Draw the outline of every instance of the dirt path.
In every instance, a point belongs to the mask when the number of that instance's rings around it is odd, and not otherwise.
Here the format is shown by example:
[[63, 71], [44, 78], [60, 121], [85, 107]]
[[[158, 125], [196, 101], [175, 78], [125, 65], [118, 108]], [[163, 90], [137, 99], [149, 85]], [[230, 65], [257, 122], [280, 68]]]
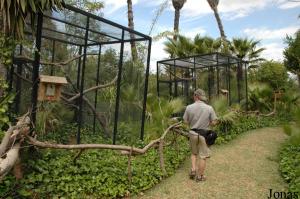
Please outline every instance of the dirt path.
[[268, 198], [271, 189], [278, 191], [282, 191], [286, 190], [286, 185], [280, 175], [278, 169], [278, 150], [281, 143], [285, 140], [286, 136], [280, 128], [266, 128], [257, 130], [250, 131], [240, 136], [228, 144], [217, 146], [212, 148], [213, 155], [208, 162], [206, 171], [207, 181], [203, 182], [197, 183], [189, 179], [187, 175], [190, 167], [190, 161], [188, 157], [183, 166], [177, 171], [175, 175], [165, 180], [150, 190], [146, 191], [143, 196], [142, 194], [136, 198], [149, 199], [157, 199], [161, 198], [166, 199], [197, 199], [210, 199], [214, 198], [219, 199], [259, 199]]

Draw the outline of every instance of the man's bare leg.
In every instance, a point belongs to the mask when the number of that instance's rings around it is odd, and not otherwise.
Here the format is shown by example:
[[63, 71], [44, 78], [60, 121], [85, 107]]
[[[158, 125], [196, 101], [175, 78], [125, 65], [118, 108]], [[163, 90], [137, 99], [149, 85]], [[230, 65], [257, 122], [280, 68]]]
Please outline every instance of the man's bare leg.
[[198, 172], [199, 176], [204, 175], [204, 173], [206, 166], [206, 159], [204, 158], [205, 159], [200, 158], [199, 160], [199, 164], [198, 165], [199, 169]]
[[192, 167], [192, 171], [196, 171], [197, 170], [196, 166], [197, 162], [197, 155], [191, 154], [191, 159]]

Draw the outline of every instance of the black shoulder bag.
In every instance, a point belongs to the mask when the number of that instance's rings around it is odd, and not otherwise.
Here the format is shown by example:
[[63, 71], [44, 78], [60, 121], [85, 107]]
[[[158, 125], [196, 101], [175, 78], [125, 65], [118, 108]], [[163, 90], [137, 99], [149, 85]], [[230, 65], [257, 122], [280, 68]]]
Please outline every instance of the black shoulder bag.
[[213, 145], [218, 136], [216, 132], [212, 130], [200, 129], [192, 129], [190, 130], [194, 131], [205, 138], [206, 144], [209, 146]]

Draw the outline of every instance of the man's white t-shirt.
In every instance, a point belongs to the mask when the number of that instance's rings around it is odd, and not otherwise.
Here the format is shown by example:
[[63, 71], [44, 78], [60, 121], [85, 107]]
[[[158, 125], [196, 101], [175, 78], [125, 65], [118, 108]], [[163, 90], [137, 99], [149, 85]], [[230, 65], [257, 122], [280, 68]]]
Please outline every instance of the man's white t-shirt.
[[188, 105], [186, 109], [183, 117], [184, 121], [188, 123], [191, 129], [208, 129], [211, 122], [217, 119], [217, 117], [213, 108], [205, 103], [201, 101], [196, 101], [196, 102], [190, 105]]

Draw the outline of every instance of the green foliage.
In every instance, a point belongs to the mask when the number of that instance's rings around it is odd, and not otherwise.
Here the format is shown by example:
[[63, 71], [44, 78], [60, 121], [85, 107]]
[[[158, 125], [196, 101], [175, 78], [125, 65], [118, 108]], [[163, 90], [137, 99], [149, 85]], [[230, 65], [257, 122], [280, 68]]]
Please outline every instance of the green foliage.
[[15, 48], [16, 43], [15, 40], [14, 41], [12, 37], [4, 37], [4, 35], [0, 33], [0, 64], [2, 64], [6, 66], [8, 66], [12, 64], [12, 55]]
[[280, 152], [280, 170], [282, 175], [284, 179], [289, 185], [289, 191], [294, 192], [300, 192], [300, 145], [294, 145], [290, 143], [286, 143], [282, 148]]
[[300, 72], [300, 54], [299, 56], [300, 48], [300, 30], [298, 30], [295, 34], [295, 38], [288, 36], [287, 35], [286, 42], [288, 45], [288, 47], [284, 50], [283, 55], [284, 53], [284, 64], [289, 71], [299, 76]]
[[103, 2], [98, 2], [90, 0], [65, 0], [66, 3], [77, 7], [91, 13], [96, 13], [100, 11], [104, 6]]
[[[23, 1], [2, 0], [0, 6], [0, 10], [6, 20], [3, 20], [4, 24], [4, 32], [6, 35], [15, 35], [17, 39], [18, 38], [23, 38], [24, 34], [25, 20], [28, 15], [30, 15], [31, 19], [32, 22], [34, 22], [36, 15], [36, 13], [40, 13], [39, 12], [43, 13], [43, 11], [55, 9], [60, 8], [62, 8], [62, 0], [47, 0], [39, 1], [31, 0]], [[34, 23], [33, 23], [32, 24], [34, 29]]]
[[259, 66], [255, 75], [258, 81], [264, 83], [269, 84], [273, 89], [274, 90], [278, 90], [286, 87], [288, 82], [288, 76], [287, 71], [283, 64], [279, 62], [271, 61], [265, 61]]
[[[1, 134], [2, 132], [3, 127], [7, 126], [10, 122], [10, 120], [8, 114], [9, 104], [11, 104], [13, 102], [14, 96], [12, 93], [7, 93], [6, 90], [8, 87], [4, 80], [3, 81], [0, 77], [0, 132]], [[1, 137], [3, 136], [0, 134], [0, 138]]]
[[198, 33], [194, 38], [193, 40], [187, 37], [180, 35], [178, 35], [178, 37], [176, 41], [171, 38], [168, 38], [168, 41], [164, 43], [165, 47], [164, 50], [172, 57], [183, 57], [190, 56], [196, 54], [202, 54], [207, 53], [218, 52], [222, 50], [222, 43], [220, 39], [214, 39], [210, 37], [206, 36], [202, 37]]
[[273, 95], [273, 91], [271, 87], [269, 85], [260, 83], [256, 83], [249, 85], [249, 93], [248, 108], [251, 110], [258, 110], [262, 112], [270, 112], [273, 108], [273, 101], [272, 99]]

